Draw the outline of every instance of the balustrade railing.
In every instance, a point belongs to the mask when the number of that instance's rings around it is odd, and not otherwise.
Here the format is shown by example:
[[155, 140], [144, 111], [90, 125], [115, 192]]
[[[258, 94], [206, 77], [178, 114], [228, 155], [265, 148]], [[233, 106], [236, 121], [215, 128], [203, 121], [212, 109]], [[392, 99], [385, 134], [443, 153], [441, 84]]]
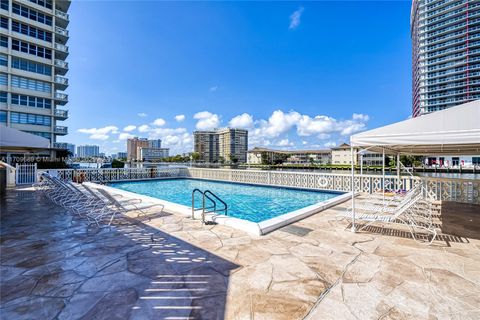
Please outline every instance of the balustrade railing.
[[[64, 180], [83, 181], [100, 181], [104, 182], [168, 178], [181, 178], [185, 177], [203, 179], [265, 185], [280, 186], [307, 189], [317, 189], [350, 192], [352, 179], [350, 174], [273, 171], [193, 168], [181, 167], [170, 168], [141, 168], [101, 169], [68, 169], [46, 170]], [[374, 193], [380, 193], [383, 189], [392, 190], [408, 190], [417, 185], [423, 184], [431, 198], [439, 200], [480, 204], [480, 179], [441, 178], [408, 176], [398, 176], [389, 175], [385, 177], [385, 182], [381, 175], [367, 175], [356, 175], [353, 181], [355, 192]]]

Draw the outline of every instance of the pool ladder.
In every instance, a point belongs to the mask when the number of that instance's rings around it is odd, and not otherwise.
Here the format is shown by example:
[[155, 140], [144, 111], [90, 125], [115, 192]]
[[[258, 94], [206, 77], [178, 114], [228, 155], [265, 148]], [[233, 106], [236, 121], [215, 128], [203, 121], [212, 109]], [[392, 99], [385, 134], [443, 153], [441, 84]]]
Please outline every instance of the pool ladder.
[[[205, 213], [214, 213], [223, 212], [227, 216], [228, 207], [226, 203], [216, 195], [209, 190], [202, 191], [199, 189], [194, 189], [192, 192], [192, 219], [195, 219], [194, 214], [196, 210], [202, 210], [202, 221], [204, 224], [206, 223], [205, 218]], [[195, 196], [198, 192], [202, 197], [202, 207], [197, 209], [195, 207]], [[206, 207], [206, 199], [210, 200], [213, 205], [209, 207]], [[217, 209], [217, 201], [223, 205], [223, 208]]]

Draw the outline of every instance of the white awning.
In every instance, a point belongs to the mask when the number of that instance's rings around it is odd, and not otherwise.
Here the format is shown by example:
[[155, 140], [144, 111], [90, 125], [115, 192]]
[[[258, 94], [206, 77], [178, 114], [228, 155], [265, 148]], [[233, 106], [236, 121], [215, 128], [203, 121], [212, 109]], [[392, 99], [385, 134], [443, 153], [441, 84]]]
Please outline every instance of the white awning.
[[351, 136], [351, 145], [355, 147], [363, 147], [375, 152], [381, 152], [383, 147], [387, 153], [396, 153], [416, 155], [475, 155], [480, 154], [480, 100], [471, 102], [415, 118], [410, 119], [375, 129], [367, 131]]
[[50, 142], [48, 139], [32, 134], [28, 133], [12, 128], [0, 125], [0, 152], [35, 152], [43, 150], [46, 150], [50, 148]]

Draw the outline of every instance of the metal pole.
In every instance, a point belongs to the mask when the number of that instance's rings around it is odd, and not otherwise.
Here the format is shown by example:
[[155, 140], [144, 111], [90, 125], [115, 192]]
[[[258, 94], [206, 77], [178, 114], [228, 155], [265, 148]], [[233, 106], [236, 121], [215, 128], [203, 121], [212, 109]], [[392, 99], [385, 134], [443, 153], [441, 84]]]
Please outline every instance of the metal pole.
[[351, 181], [352, 201], [352, 223], [351, 232], [356, 232], [355, 219], [355, 196], [354, 177], [355, 173], [354, 166], [354, 150], [352, 146], [351, 149]]
[[382, 188], [383, 198], [383, 202], [385, 202], [385, 150], [386, 149], [382, 148], [382, 182]]
[[363, 175], [363, 153], [360, 153], [360, 174]]
[[401, 186], [400, 181], [400, 154], [397, 154], [397, 158], [396, 162], [397, 166], [397, 188], [400, 189], [400, 184]]

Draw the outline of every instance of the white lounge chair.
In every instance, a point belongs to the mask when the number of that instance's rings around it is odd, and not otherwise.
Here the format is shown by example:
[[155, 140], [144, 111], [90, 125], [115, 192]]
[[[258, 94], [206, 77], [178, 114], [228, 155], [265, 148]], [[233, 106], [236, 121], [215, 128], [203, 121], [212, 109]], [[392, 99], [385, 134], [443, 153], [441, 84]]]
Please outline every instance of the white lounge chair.
[[[389, 224], [402, 223], [407, 226], [413, 238], [417, 241], [416, 230], [420, 230], [425, 231], [433, 237], [427, 244], [431, 244], [434, 240], [437, 234], [437, 233], [432, 221], [432, 212], [430, 208], [425, 212], [424, 201], [421, 194], [418, 194], [413, 197], [409, 198], [401, 203], [401, 205], [397, 206], [393, 212], [360, 210], [355, 212], [355, 222], [366, 223], [357, 231], [360, 231], [375, 223], [384, 225]], [[350, 210], [338, 216], [339, 217], [352, 221], [353, 219], [353, 212]]]

